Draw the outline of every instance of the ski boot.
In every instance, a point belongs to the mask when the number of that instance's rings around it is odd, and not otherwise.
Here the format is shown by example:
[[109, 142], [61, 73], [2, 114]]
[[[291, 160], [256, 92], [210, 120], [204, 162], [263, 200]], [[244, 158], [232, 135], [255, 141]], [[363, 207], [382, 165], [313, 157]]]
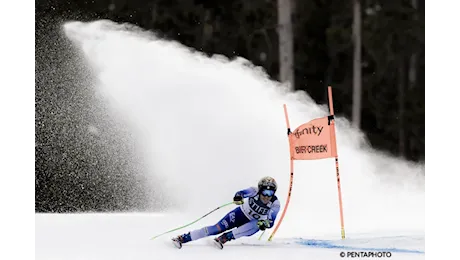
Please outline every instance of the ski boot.
[[218, 237], [213, 240], [215, 246], [219, 249], [223, 249], [223, 244], [224, 244], [229, 241], [235, 239], [232, 232], [231, 231], [226, 233], [225, 233]]
[[184, 234], [174, 238], [172, 238], [172, 241], [175, 247], [178, 247], [176, 248], [180, 249], [182, 248], [182, 244], [191, 241], [191, 239], [190, 232], [185, 234]]

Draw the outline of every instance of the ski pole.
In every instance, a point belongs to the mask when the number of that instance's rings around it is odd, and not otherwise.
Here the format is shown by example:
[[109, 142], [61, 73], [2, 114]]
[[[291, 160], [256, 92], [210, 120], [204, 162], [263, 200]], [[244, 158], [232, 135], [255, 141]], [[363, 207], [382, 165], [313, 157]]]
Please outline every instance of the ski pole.
[[264, 230], [259, 237], [258, 240], [262, 240], [261, 239], [265, 232], [265, 230]]
[[150, 240], [153, 240], [158, 237], [171, 232], [178, 230], [191, 225], [197, 222], [210, 214], [215, 211], [226, 206], [233, 204], [233, 200], [232, 202], [227, 203], [220, 206], [209, 212], [203, 216], [196, 220], [190, 223], [180, 227], [170, 230], [158, 235], [151, 238]]

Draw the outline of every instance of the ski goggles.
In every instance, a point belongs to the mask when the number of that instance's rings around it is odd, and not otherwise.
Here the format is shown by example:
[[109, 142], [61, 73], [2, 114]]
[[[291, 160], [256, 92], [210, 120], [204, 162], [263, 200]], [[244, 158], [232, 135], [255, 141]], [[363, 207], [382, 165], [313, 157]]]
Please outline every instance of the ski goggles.
[[273, 190], [263, 190], [261, 193], [262, 195], [272, 197], [274, 195], [275, 191]]

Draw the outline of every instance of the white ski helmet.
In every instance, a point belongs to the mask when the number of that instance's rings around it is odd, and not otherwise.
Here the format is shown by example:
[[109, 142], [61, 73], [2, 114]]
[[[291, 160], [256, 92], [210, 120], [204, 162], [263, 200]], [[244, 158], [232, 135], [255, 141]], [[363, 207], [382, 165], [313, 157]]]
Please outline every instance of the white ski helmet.
[[258, 187], [259, 191], [266, 190], [273, 190], [275, 193], [277, 189], [277, 184], [274, 178], [267, 176], [265, 177], [263, 177], [258, 183]]

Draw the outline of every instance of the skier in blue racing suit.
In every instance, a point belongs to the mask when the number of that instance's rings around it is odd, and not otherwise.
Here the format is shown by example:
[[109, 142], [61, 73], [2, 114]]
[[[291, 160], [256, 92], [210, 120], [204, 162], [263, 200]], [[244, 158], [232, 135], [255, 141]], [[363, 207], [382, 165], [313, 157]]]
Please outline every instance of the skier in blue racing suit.
[[197, 240], [205, 237], [223, 233], [213, 241], [218, 248], [222, 249], [224, 244], [229, 241], [245, 236], [251, 236], [260, 230], [264, 230], [268, 228], [272, 228], [280, 208], [280, 203], [278, 199], [275, 195], [277, 188], [277, 182], [271, 177], [264, 177], [259, 182], [257, 187], [252, 187], [236, 192], [233, 199], [234, 203], [239, 206], [227, 214], [216, 224], [211, 226], [207, 226], [181, 235], [172, 239], [173, 243], [177, 248], [181, 248], [182, 244]]

